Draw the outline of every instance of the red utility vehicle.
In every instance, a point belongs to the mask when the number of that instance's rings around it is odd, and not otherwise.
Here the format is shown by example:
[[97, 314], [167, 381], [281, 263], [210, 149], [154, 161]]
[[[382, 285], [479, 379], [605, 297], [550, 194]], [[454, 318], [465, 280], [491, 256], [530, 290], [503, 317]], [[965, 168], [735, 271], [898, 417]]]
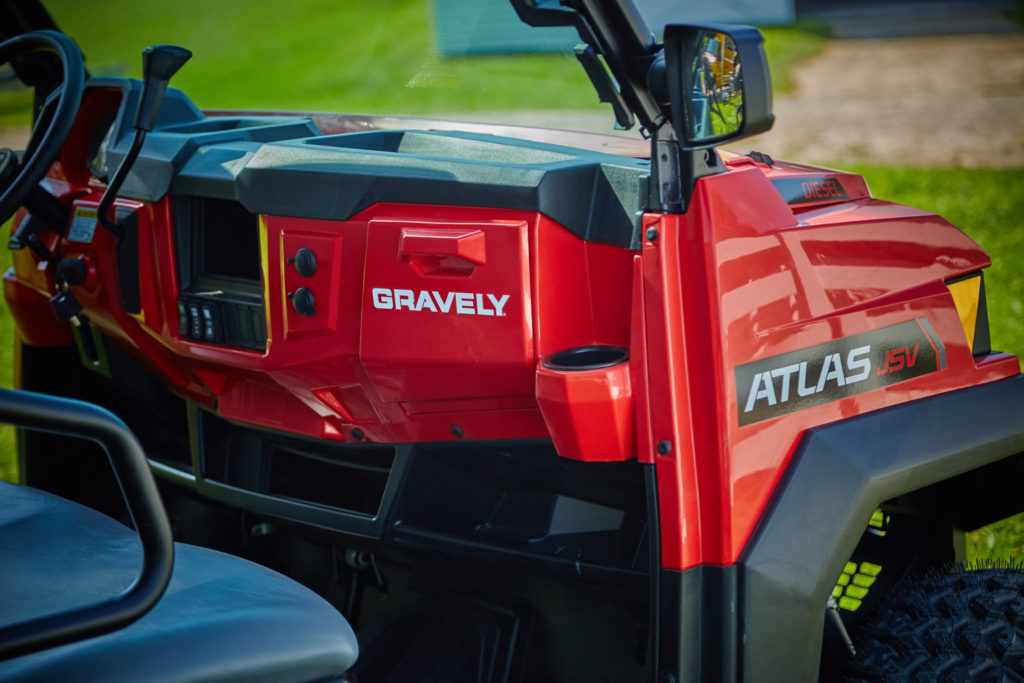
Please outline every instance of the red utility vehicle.
[[[770, 88], [759, 32], [746, 27], [668, 25], [659, 44], [628, 0], [511, 0], [527, 24], [577, 28], [579, 60], [622, 126], [641, 125], [648, 140], [412, 119], [314, 114], [204, 112], [166, 82], [190, 55], [170, 45], [146, 49], [144, 79], [84, 78], [81, 57], [37, 4], [9, 3], [0, 57], [37, 89], [37, 124], [27, 152], [3, 158], [1, 218], [16, 214], [3, 293], [18, 323], [17, 379], [21, 392], [0, 396], [3, 415], [17, 424], [22, 482], [57, 495], [5, 486], [0, 546], [26, 548], [0, 562], [9, 609], [0, 600], [0, 678], [58, 677], [86, 669], [100, 678], [341, 678], [363, 681], [800, 681], [819, 677], [1014, 680], [1024, 678], [1024, 578], [1016, 569], [948, 570], [963, 554], [962, 533], [1024, 509], [1024, 382], [1017, 357], [990, 349], [983, 274], [990, 257], [937, 215], [873, 198], [858, 175], [721, 151], [717, 147], [771, 127]], [[148, 559], [136, 588], [153, 588], [130, 613], [103, 619], [66, 610], [125, 588], [96, 567], [136, 562], [120, 525], [67, 499], [137, 524]], [[32, 621], [52, 611], [65, 620], [56, 630]], [[128, 513], [106, 459], [110, 453], [128, 499]], [[179, 562], [170, 576], [172, 531]]]

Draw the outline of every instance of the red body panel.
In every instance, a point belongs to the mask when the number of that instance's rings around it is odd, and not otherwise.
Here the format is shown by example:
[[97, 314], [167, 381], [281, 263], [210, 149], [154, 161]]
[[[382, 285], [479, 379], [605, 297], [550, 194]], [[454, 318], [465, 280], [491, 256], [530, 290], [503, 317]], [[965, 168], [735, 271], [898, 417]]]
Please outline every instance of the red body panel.
[[[562, 455], [584, 460], [638, 459], [656, 463], [660, 493], [663, 566], [676, 569], [737, 561], [805, 429], [908, 400], [1016, 374], [1017, 358], [997, 354], [975, 362], [944, 280], [985, 268], [990, 260], [970, 239], [935, 215], [871, 199], [858, 176], [785, 165], [772, 167], [729, 156], [727, 172], [701, 179], [685, 216], [646, 215], [643, 226], [658, 231], [639, 252], [584, 241], [540, 213], [496, 209], [411, 205], [375, 205], [343, 222], [263, 215], [259, 223], [267, 338], [266, 354], [183, 339], [178, 332], [174, 223], [170, 202], [121, 202], [139, 214], [140, 315], [122, 310], [113, 238], [100, 228], [90, 242], [61, 241], [60, 258], [85, 257], [94, 276], [75, 290], [89, 319], [181, 395], [214, 408], [225, 418], [326, 439], [395, 442], [553, 437]], [[740, 426], [735, 369], [740, 365], [923, 318], [943, 345], [945, 366], [931, 374]], [[52, 277], [27, 250], [15, 254], [15, 274], [5, 277], [5, 293], [24, 337], [32, 344], [69, 344], [69, 325], [56, 323], [45, 300], [55, 291]], [[629, 364], [571, 377], [539, 370], [539, 359], [557, 351], [596, 344], [629, 347]], [[73, 134], [50, 182], [65, 201], [95, 208], [103, 188], [82, 171], [84, 142]], [[289, 261], [302, 246], [316, 251], [318, 267], [312, 276], [301, 275]], [[303, 286], [315, 294], [316, 316], [301, 315], [287, 297]], [[804, 196], [785, 201], [773, 183], [781, 179], [808, 184]]]
[[[1019, 373], [1019, 363], [1014, 356], [996, 355], [976, 365], [944, 280], [986, 267], [989, 258], [965, 235], [934, 215], [870, 199], [839, 205], [807, 215], [794, 214], [774, 190], [765, 173], [751, 168], [700, 180], [691, 207], [685, 216], [648, 216], [645, 224], [658, 230], [657, 238], [644, 244], [644, 312], [652, 444], [668, 443], [668, 455], [641, 451], [641, 457], [656, 461], [661, 495], [662, 557], [664, 567], [683, 569], [702, 563], [729, 564], [737, 560], [805, 429], [912, 399]], [[741, 364], [922, 317], [929, 321], [946, 347], [947, 368], [926, 376], [740, 427], [733, 370]]]
[[[112, 236], [97, 228], [91, 243], [63, 242], [62, 258], [85, 257], [100, 273], [95, 286], [74, 288], [90, 320], [157, 369], [176, 391], [207, 405], [215, 404], [223, 417], [323, 438], [348, 439], [356, 425], [367, 440], [396, 442], [450, 439], [455, 425], [469, 438], [523, 438], [548, 436], [534, 397], [536, 360], [543, 352], [591, 343], [627, 344], [631, 251], [585, 243], [541, 215], [519, 212], [419, 206], [376, 206], [348, 221], [324, 221], [267, 216], [261, 221], [268, 342], [266, 354], [181, 339], [175, 313], [178, 288], [169, 201], [153, 205], [123, 204], [140, 210], [141, 315], [128, 315], [121, 308]], [[68, 342], [65, 325], [53, 325], [48, 304], [19, 306], [17, 295], [31, 284], [34, 291], [47, 292], [31, 257], [6, 286], [21, 328], [51, 333], [51, 343]], [[301, 245], [315, 249], [319, 265], [313, 277], [302, 277], [288, 261]], [[317, 316], [299, 315], [286, 296], [301, 285], [315, 292]], [[468, 258], [446, 253], [448, 237], [471, 234]], [[390, 308], [374, 305], [374, 290], [387, 290]], [[74, 206], [94, 209], [97, 192]], [[537, 301], [535, 290], [548, 293]]]
[[[381, 399], [391, 402], [410, 402], [531, 395], [533, 382], [533, 333], [527, 222], [494, 220], [474, 223], [453, 220], [425, 222], [412, 211], [368, 221], [359, 357]], [[478, 242], [483, 249], [475, 262], [446, 255], [450, 248], [447, 239]], [[427, 231], [447, 237], [428, 242]]]

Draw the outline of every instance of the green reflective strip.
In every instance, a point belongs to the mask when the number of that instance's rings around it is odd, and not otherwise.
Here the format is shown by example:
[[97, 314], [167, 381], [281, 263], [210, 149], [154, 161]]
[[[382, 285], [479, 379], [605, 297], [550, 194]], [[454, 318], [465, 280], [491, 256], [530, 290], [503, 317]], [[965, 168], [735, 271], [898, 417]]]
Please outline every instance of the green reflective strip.
[[854, 575], [857, 571], [857, 567], [856, 563], [848, 562], [843, 569], [843, 573], [845, 574]]
[[845, 586], [849, 584], [851, 578], [849, 574], [844, 574], [839, 577], [838, 582], [838, 586]]
[[871, 586], [876, 580], [875, 578], [867, 575], [862, 574], [858, 574], [853, 577], [853, 584], [857, 586], [867, 588]]
[[866, 597], [869, 592], [867, 588], [862, 587], [854, 585], [846, 586], [846, 595], [861, 600]]
[[860, 573], [865, 574], [871, 576], [876, 576], [882, 571], [882, 566], [875, 564], [867, 562], [862, 562], [860, 565]]
[[849, 611], [855, 611], [861, 606], [862, 602], [859, 600], [847, 596], [841, 597], [838, 602], [840, 608]]
[[885, 523], [885, 516], [881, 509], [877, 509], [873, 513], [869, 525], [876, 528], [882, 528]]
[[832, 592], [832, 597], [837, 599], [841, 598], [843, 594], [843, 590], [842, 586], [837, 585]]

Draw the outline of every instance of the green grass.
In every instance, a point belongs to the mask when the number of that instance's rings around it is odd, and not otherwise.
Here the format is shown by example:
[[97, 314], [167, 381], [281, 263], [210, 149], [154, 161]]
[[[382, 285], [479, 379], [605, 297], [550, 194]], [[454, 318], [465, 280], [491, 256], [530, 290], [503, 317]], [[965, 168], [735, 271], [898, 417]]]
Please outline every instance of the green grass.
[[986, 563], [1009, 560], [1018, 564], [1024, 564], [1024, 512], [1010, 518], [968, 533], [967, 540], [968, 561]]
[[874, 196], [934, 211], [965, 231], [993, 258], [993, 265], [984, 272], [993, 348], [1024, 356], [1024, 270], [1020, 266], [1024, 258], [1024, 243], [1020, 231], [1021, 218], [1024, 214], [1024, 168], [1010, 169], [941, 169], [895, 168], [871, 166], [847, 166], [864, 175]]
[[[180, 0], [174, 3], [143, 3], [136, 0], [106, 0], [101, 3], [82, 3], [75, 0], [52, 0], [47, 3], [61, 28], [79, 42], [93, 71], [139, 76], [142, 48], [153, 43], [175, 43], [191, 49], [195, 55], [173, 80], [203, 108], [273, 108], [378, 113], [411, 113], [517, 109], [584, 108], [600, 106], [581, 68], [571, 54], [480, 57], [456, 59], [441, 59], [433, 42], [431, 4], [425, 0], [297, 0], [288, 4], [275, 0], [218, 1]], [[118, 29], [96, 16], [116, 17]]]
[[792, 68], [801, 61], [813, 56], [823, 48], [828, 38], [828, 27], [819, 21], [808, 18], [802, 18], [795, 25], [783, 27], [768, 27], [760, 29], [765, 39], [765, 50], [769, 65], [774, 93], [783, 93], [791, 91], [795, 84], [791, 76]]
[[[88, 3], [71, 0], [48, 0], [46, 4], [60, 28], [79, 42], [92, 74], [140, 76], [142, 49], [150, 44], [173, 43], [189, 48], [195, 55], [174, 78], [174, 85], [185, 90], [200, 108], [269, 109], [417, 114], [528, 109], [602, 109], [577, 59], [569, 53], [447, 59], [438, 54], [433, 36], [431, 4], [426, 0], [296, 0], [288, 4], [275, 0], [220, 1], [180, 0], [174, 3], [147, 3], [134, 0], [104, 0]], [[820, 25], [804, 22], [795, 26], [764, 29], [770, 66], [779, 92], [790, 87], [789, 67], [819, 50], [824, 40]], [[0, 92], [0, 126], [24, 124], [30, 101], [24, 92]]]
[[1020, 26], [1024, 27], [1024, 1], [1019, 1], [1015, 7], [1007, 11], [1006, 15], [1014, 21]]

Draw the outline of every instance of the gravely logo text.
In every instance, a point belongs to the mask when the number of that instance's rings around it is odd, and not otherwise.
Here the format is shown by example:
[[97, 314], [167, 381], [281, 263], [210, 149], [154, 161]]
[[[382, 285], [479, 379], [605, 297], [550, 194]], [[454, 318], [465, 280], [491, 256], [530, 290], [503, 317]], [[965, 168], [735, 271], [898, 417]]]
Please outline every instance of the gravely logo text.
[[372, 288], [372, 299], [374, 308], [386, 310], [406, 310], [420, 312], [426, 311], [434, 313], [502, 317], [506, 316], [504, 310], [510, 298], [509, 294], [499, 295], [488, 293], [452, 292], [442, 293], [438, 291], [380, 288]]
[[918, 321], [910, 321], [738, 366], [735, 370], [739, 422], [741, 426], [850, 396], [945, 369], [945, 350], [925, 318]]

